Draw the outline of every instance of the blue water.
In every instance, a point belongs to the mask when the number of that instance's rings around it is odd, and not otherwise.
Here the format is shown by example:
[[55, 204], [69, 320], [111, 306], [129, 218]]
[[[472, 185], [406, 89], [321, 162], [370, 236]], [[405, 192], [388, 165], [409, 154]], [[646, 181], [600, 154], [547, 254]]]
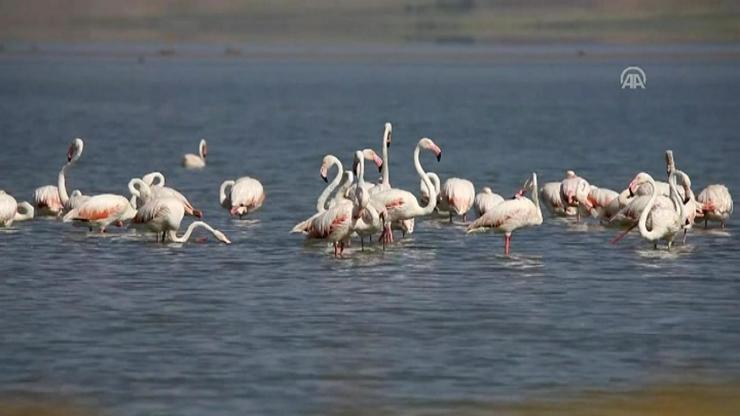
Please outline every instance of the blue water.
[[[593, 223], [582, 224], [547, 218], [541, 227], [515, 232], [511, 258], [503, 257], [503, 237], [493, 234], [464, 235], [462, 225], [420, 220], [414, 234], [383, 251], [374, 246], [363, 253], [354, 244], [343, 259], [333, 259], [330, 248], [288, 233], [293, 224], [310, 215], [324, 184], [317, 175], [323, 154], [333, 153], [348, 163], [352, 150], [372, 146], [378, 150], [384, 121], [394, 122], [390, 177], [395, 186], [417, 191], [418, 182], [410, 156], [418, 137], [431, 136], [445, 152], [440, 163], [425, 154], [423, 164], [445, 178], [455, 174], [509, 196], [533, 170], [542, 182], [559, 179], [568, 167], [598, 185], [621, 190], [640, 169], [664, 177], [663, 151], [673, 148], [678, 166], [692, 176], [696, 193], [709, 183], [724, 183], [737, 194], [740, 185], [735, 166], [740, 154], [740, 61], [729, 60], [637, 62], [648, 74], [647, 90], [620, 90], [619, 72], [635, 62], [619, 59], [592, 61], [560, 59], [462, 64], [425, 62], [255, 61], [247, 59], [146, 59], [48, 56], [0, 57], [0, 187], [20, 199], [29, 199], [35, 187], [54, 183], [72, 137], [86, 138], [85, 154], [68, 176], [69, 187], [89, 193], [125, 193], [128, 179], [158, 169], [205, 214], [205, 220], [228, 235], [235, 244], [157, 244], [151, 238], [116, 229], [101, 237], [50, 219], [21, 223], [0, 232], [0, 396], [73, 397], [115, 415], [319, 414], [348, 412], [391, 413], [456, 412], [458, 406], [559, 397], [581, 391], [635, 389], [657, 381], [736, 380], [740, 377], [739, 243], [733, 218], [726, 231], [697, 229], [673, 252], [655, 251], [635, 233], [615, 246], [607, 242], [617, 233]], [[217, 202], [220, 182], [244, 175], [260, 178], [268, 194], [265, 206], [247, 221], [231, 220]], [[208, 168], [199, 173], [179, 168], [181, 155], [195, 150], [201, 136], [209, 140]]]

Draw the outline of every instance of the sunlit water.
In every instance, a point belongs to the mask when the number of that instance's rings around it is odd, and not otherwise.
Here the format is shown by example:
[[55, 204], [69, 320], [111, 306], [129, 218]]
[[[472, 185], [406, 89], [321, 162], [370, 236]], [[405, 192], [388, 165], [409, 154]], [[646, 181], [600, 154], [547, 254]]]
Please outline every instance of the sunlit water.
[[[384, 121], [394, 122], [391, 174], [393, 185], [416, 191], [419, 184], [410, 157], [418, 137], [431, 136], [445, 151], [441, 163], [424, 154], [423, 164], [443, 177], [462, 176], [509, 196], [532, 170], [544, 181], [558, 180], [569, 167], [598, 185], [622, 190], [638, 170], [664, 177], [663, 151], [673, 148], [679, 167], [692, 175], [696, 192], [709, 183], [723, 183], [740, 193], [735, 165], [740, 155], [740, 63], [733, 61], [685, 62], [639, 62], [649, 76], [645, 91], [620, 90], [618, 78], [627, 61], [463, 64], [294, 62], [230, 60], [65, 58], [57, 57], [7, 57], [0, 60], [0, 187], [20, 199], [29, 199], [36, 186], [54, 183], [72, 137], [86, 138], [85, 154], [68, 176], [69, 187], [89, 193], [126, 192], [127, 179], [158, 169], [204, 213], [206, 221], [227, 233], [235, 244], [167, 244], [117, 229], [101, 237], [50, 219], [21, 223], [0, 232], [0, 393], [6, 395], [49, 394], [89, 401], [115, 415], [292, 414], [369, 410], [369, 414], [416, 412], [489, 402], [555, 398], [568, 391], [634, 389], [657, 381], [734, 380], [740, 377], [739, 248], [733, 219], [727, 231], [697, 229], [672, 252], [655, 251], [634, 232], [616, 246], [609, 244], [615, 230], [547, 218], [541, 227], [515, 232], [510, 259], [503, 256], [503, 238], [494, 234], [464, 235], [462, 225], [420, 220], [414, 234], [383, 251], [374, 245], [362, 253], [355, 243], [341, 260], [332, 258], [331, 248], [288, 234], [292, 225], [310, 215], [323, 183], [317, 175], [322, 155], [332, 152], [348, 163], [353, 149], [379, 146]], [[265, 206], [248, 221], [231, 220], [218, 203], [218, 185], [224, 180], [244, 175], [260, 178], [268, 194]], [[179, 168], [181, 155], [195, 150], [201, 136], [209, 140], [208, 168], [199, 173]]]

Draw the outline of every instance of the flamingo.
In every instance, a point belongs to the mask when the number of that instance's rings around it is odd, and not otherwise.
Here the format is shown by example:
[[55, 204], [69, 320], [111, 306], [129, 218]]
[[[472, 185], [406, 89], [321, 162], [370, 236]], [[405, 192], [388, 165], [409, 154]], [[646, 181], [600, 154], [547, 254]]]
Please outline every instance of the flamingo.
[[[60, 215], [64, 212], [67, 201], [62, 201], [62, 191], [58, 186], [50, 185], [35, 188], [33, 199], [33, 205], [36, 207], [35, 212], [35, 216], [56, 216]], [[58, 183], [64, 183], [64, 175], [68, 166], [69, 166], [81, 156], [84, 146], [84, 142], [79, 138], [75, 138], [69, 146], [67, 154], [67, 162], [58, 176]], [[63, 191], [66, 198], [66, 187]]]
[[474, 208], [479, 218], [487, 212], [491, 210], [494, 206], [504, 201], [504, 198], [497, 194], [493, 192], [491, 188], [486, 186], [482, 188], [481, 192], [476, 195], [474, 202]]
[[[382, 173], [384, 161], [378, 156], [376, 152], [372, 149], [368, 148], [360, 151], [364, 159], [373, 161]], [[359, 185], [359, 181], [350, 186], [344, 193], [345, 197], [352, 199], [356, 195], [355, 188]], [[382, 184], [377, 184], [368, 183], [363, 181], [363, 185], [361, 185], [365, 187], [365, 190], [371, 193], [378, 192], [374, 189]], [[355, 159], [354, 163], [356, 164], [359, 162]]]
[[[492, 228], [498, 232], [503, 232], [505, 237], [505, 255], [509, 256], [510, 252], [512, 233], [517, 229], [525, 227], [537, 226], [543, 223], [543, 218], [538, 193], [537, 175], [533, 171], [531, 179], [515, 197], [504, 201], [495, 206], [468, 226], [467, 233], [485, 230], [487, 228]], [[522, 192], [531, 187], [532, 193], [532, 199], [524, 197]]]
[[[392, 142], [392, 124], [386, 121], [385, 125], [381, 148], [382, 150], [382, 159], [383, 163], [381, 171], [381, 179], [380, 183], [370, 189], [371, 193], [372, 194], [393, 189], [390, 182], [389, 165], [390, 167], [389, 154], [389, 148]], [[411, 234], [414, 232], [415, 224], [414, 218], [407, 219], [394, 222], [391, 225], [392, 230], [401, 230], [404, 238], [406, 234]]]
[[560, 192], [561, 182], [546, 182], [539, 191], [546, 206], [551, 215], [560, 217], [576, 215], [575, 210], [571, 206], [566, 207], [560, 196]]
[[587, 213], [607, 222], [619, 212], [621, 208], [619, 201], [619, 195], [617, 192], [610, 189], [590, 185], [589, 191], [587, 197], [588, 201], [592, 208]]
[[222, 207], [229, 210], [230, 215], [242, 218], [249, 213], [255, 211], [261, 207], [266, 197], [262, 184], [256, 179], [246, 176], [233, 180], [227, 180], [222, 183], [219, 190], [219, 201]]
[[64, 206], [64, 211], [66, 212], [81, 205], [90, 198], [90, 196], [84, 195], [78, 190], [74, 190], [70, 196], [67, 192], [66, 183], [66, 172], [81, 156], [84, 149], [84, 141], [79, 138], [75, 138], [70, 146], [68, 153], [68, 162], [63, 166], [58, 175], [58, 182], [57, 187], [59, 194], [59, 200]]
[[697, 198], [703, 212], [705, 223], [705, 229], [708, 225], [708, 221], [720, 222], [721, 228], [726, 228], [726, 223], [733, 211], [733, 201], [730, 193], [727, 187], [721, 184], [711, 184], [701, 191]]
[[437, 195], [433, 185], [429, 179], [419, 160], [420, 149], [429, 150], [435, 154], [438, 161], [441, 159], [442, 151], [431, 139], [425, 137], [419, 140], [415, 148], [413, 155], [415, 169], [420, 178], [425, 181], [430, 193], [428, 203], [424, 206], [420, 206], [415, 196], [411, 193], [407, 191], [395, 188], [377, 193], [371, 196], [371, 201], [377, 204], [382, 204], [386, 209], [387, 213], [385, 226], [381, 236], [383, 243], [387, 244], [393, 241], [391, 224], [400, 220], [405, 220], [417, 217], [429, 215], [434, 211], [437, 203]]
[[382, 229], [386, 214], [385, 207], [377, 203], [370, 203], [370, 193], [365, 184], [364, 177], [365, 157], [364, 152], [358, 151], [355, 154], [354, 167], [357, 168], [357, 185], [355, 188], [355, 195], [354, 199], [357, 204], [365, 207], [354, 220], [353, 229], [360, 236], [361, 242], [361, 248], [364, 252], [364, 236], [369, 237]]
[[63, 222], [73, 222], [77, 225], [92, 228], [97, 228], [99, 232], [103, 233], [110, 224], [115, 224], [122, 227], [124, 222], [134, 218], [136, 213], [136, 209], [129, 200], [120, 195], [110, 194], [103, 194], [90, 197], [87, 201], [83, 203], [78, 207], [71, 210], [63, 217]]
[[206, 166], [207, 148], [207, 144], [205, 139], [202, 139], [199, 144], [199, 154], [197, 155], [189, 153], [184, 155], [182, 160], [182, 164], [184, 168], [191, 169], [201, 169]]
[[189, 240], [193, 231], [197, 228], [204, 228], [210, 232], [220, 241], [226, 244], [231, 244], [231, 242], [224, 233], [213, 228], [204, 222], [200, 221], [193, 222], [187, 229], [183, 236], [176, 236], [185, 213], [185, 208], [181, 200], [171, 197], [164, 197], [160, 198], [149, 198], [137, 212], [132, 221], [132, 225], [137, 229], [150, 231], [157, 234], [157, 241], [160, 241], [160, 233], [162, 243], [168, 239], [173, 242], [184, 243]]
[[[682, 229], [683, 221], [683, 207], [676, 188], [676, 183], [675, 174], [671, 174], [669, 181], [670, 190], [671, 194], [670, 198], [673, 204], [670, 208], [656, 206], [655, 202], [658, 197], [658, 190], [652, 177], [648, 174], [644, 172], [639, 172], [629, 184], [628, 189], [635, 190], [639, 186], [649, 182], [652, 186], [652, 192], [649, 200], [646, 206], [643, 210], [638, 221], [638, 226], [641, 236], [649, 241], [653, 242], [656, 249], [659, 240], [665, 240], [670, 251], [675, 235]], [[650, 230], [648, 230], [647, 225], [648, 217], [650, 217]]]
[[[145, 204], [148, 199], [153, 198], [161, 198], [170, 197], [179, 200], [183, 205], [186, 215], [202, 218], [204, 213], [201, 210], [194, 208], [187, 198], [180, 192], [170, 187], [164, 186], [164, 176], [158, 172], [153, 172], [141, 178], [134, 178], [128, 183], [128, 188], [132, 196], [131, 202], [134, 207]], [[159, 183], [154, 184], [155, 180]]]
[[17, 203], [16, 199], [2, 190], [0, 190], [0, 227], [10, 227], [15, 222], [26, 221], [34, 218], [34, 207], [27, 202]]
[[[327, 200], [337, 187], [345, 185], [349, 177], [344, 173], [343, 166], [340, 160], [333, 155], [326, 155], [322, 160], [322, 164], [320, 168], [320, 176], [328, 185], [318, 198], [316, 204], [316, 213], [308, 219], [301, 222], [294, 226], [290, 233], [302, 233], [307, 234], [310, 230], [313, 219], [328, 209]], [[328, 181], [328, 172], [332, 166], [337, 166], [337, 174], [331, 182]], [[337, 195], [342, 194], [342, 192], [338, 192]]]
[[454, 177], [446, 180], [442, 186], [440, 196], [442, 201], [444, 201], [448, 207], [450, 223], [453, 223], [453, 215], [462, 215], [463, 222], [467, 222], [467, 213], [471, 208], [475, 199], [475, 191], [473, 183], [468, 180]]
[[580, 213], [579, 206], [582, 205], [590, 212], [592, 208], [591, 204], [588, 200], [588, 196], [590, 189], [590, 184], [583, 178], [576, 175], [574, 171], [568, 170], [566, 173], [566, 177], [561, 181], [560, 192], [560, 198], [563, 202], [567, 212], [567, 207], [575, 208], [575, 214], [578, 222], [580, 219]]

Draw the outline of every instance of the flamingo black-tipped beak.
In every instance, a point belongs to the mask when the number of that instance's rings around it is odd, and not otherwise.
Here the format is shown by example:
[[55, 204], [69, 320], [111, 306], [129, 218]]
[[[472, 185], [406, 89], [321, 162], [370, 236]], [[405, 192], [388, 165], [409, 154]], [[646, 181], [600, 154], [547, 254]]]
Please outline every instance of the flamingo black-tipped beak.
[[634, 197], [635, 196], [633, 191], [631, 187], [629, 189], [629, 195], [630, 197]]
[[321, 175], [319, 176], [325, 181], [323, 182], [328, 183], [328, 180], [327, 176]]
[[442, 152], [440, 151], [437, 155], [436, 157], [438, 162], [440, 161], [442, 156]]
[[383, 164], [381, 163], [378, 167], [378, 171], [381, 172], [382, 172]]

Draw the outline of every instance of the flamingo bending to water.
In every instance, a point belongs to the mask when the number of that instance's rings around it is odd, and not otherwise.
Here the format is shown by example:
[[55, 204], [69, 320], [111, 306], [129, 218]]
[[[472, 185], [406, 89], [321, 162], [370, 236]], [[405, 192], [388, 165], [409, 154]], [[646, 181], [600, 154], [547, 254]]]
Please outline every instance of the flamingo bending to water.
[[183, 167], [190, 169], [203, 169], [206, 165], [206, 159], [208, 151], [207, 146], [206, 140], [202, 139], [199, 144], [199, 151], [198, 155], [190, 153], [183, 156], [182, 163]]
[[490, 227], [495, 231], [504, 233], [505, 239], [505, 255], [509, 256], [510, 252], [512, 233], [516, 230], [523, 227], [537, 226], [541, 224], [543, 220], [538, 193], [537, 174], [532, 172], [531, 180], [523, 187], [523, 191], [530, 187], [532, 191], [532, 199], [524, 197], [522, 190], [517, 194], [514, 199], [508, 199], [496, 205], [489, 211], [469, 225], [467, 229], [467, 233], [485, 230]]
[[204, 228], [213, 234], [216, 239], [226, 244], [231, 244], [231, 242], [224, 233], [213, 228], [204, 222], [200, 221], [193, 222], [187, 229], [183, 236], [176, 236], [185, 213], [185, 209], [181, 200], [171, 197], [163, 197], [161, 198], [149, 198], [138, 211], [132, 220], [132, 224], [136, 229], [149, 231], [157, 234], [157, 240], [164, 242], [168, 239], [173, 242], [184, 243], [189, 240], [193, 231], [197, 228]]
[[26, 221], [34, 218], [34, 207], [27, 202], [17, 203], [16, 199], [2, 190], [0, 190], [0, 227], [10, 227], [15, 222]]
[[593, 207], [588, 199], [590, 188], [590, 184], [583, 178], [576, 175], [574, 171], [568, 169], [565, 179], [562, 180], [560, 188], [560, 199], [562, 200], [565, 207], [574, 208], [577, 221], [580, 221], [580, 210], [579, 208], [582, 204], [590, 213]]

